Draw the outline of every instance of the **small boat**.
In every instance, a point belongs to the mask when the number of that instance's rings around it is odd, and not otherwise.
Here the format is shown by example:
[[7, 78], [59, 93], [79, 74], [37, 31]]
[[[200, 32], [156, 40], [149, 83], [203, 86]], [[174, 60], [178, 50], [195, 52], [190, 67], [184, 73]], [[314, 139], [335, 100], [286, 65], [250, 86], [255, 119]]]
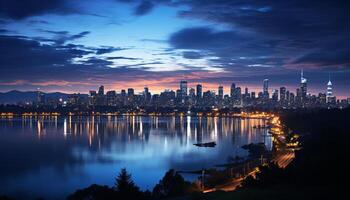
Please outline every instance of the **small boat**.
[[194, 144], [195, 146], [202, 147], [215, 147], [216, 145], [216, 143], [214, 142], [209, 142], [207, 143], [198, 143]]

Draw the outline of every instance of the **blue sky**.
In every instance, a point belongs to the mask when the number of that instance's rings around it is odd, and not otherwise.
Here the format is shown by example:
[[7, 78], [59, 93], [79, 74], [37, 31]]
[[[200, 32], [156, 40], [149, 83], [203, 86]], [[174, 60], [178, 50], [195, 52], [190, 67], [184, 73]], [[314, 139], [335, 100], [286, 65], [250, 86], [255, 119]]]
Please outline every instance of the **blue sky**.
[[180, 79], [187, 79], [191, 85], [202, 83], [205, 89], [216, 89], [219, 84], [224, 85], [226, 92], [232, 81], [242, 87], [248, 87], [255, 91], [261, 90], [263, 78], [270, 78], [271, 89], [277, 89], [281, 86], [285, 86], [293, 92], [298, 85], [300, 69], [304, 69], [312, 93], [325, 92], [325, 85], [331, 73], [336, 96], [349, 97], [350, 55], [349, 38], [350, 26], [349, 2], [340, 0], [332, 1], [308, 1], [294, 0], [286, 2], [270, 0], [262, 2], [257, 0], [220, 0], [216, 1], [204, 0], [118, 0], [82, 1], [54, 0], [48, 1], [30, 0], [26, 1], [12, 0], [1, 0], [0, 5], [0, 91], [16, 90], [34, 90], [38, 87], [45, 91], [80, 92], [84, 93], [102, 84], [108, 89], [118, 90], [129, 87], [133, 87], [140, 91], [146, 85], [154, 92], [159, 92], [166, 88], [176, 89]]

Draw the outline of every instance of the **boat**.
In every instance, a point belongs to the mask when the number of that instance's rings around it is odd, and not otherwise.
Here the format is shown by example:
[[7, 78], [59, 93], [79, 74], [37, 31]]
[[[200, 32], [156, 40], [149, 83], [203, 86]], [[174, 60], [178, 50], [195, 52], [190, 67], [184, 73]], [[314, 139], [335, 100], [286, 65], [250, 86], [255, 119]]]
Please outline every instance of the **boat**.
[[216, 143], [214, 142], [209, 142], [207, 143], [200, 143], [192, 144], [199, 147], [215, 147], [216, 145]]

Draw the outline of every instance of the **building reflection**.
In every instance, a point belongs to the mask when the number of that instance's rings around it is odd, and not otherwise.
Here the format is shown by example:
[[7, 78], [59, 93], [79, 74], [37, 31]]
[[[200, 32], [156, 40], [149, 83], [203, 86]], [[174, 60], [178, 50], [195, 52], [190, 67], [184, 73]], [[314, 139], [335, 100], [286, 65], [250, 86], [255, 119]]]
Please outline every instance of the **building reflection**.
[[[22, 118], [21, 125], [23, 129], [28, 128], [37, 134], [37, 139], [42, 139], [53, 134], [60, 135], [66, 140], [83, 139], [85, 138], [87, 143], [90, 147], [98, 149], [115, 141], [124, 143], [137, 142], [147, 144], [150, 139], [155, 138], [167, 139], [168, 142], [175, 139], [178, 140], [181, 146], [190, 146], [195, 143], [215, 141], [219, 144], [223, 142], [231, 142], [233, 145], [238, 144], [246, 144], [260, 142], [265, 142], [268, 148], [272, 148], [272, 138], [267, 136], [267, 129], [255, 129], [252, 127], [266, 124], [263, 119], [248, 119], [225, 117], [182, 117], [134, 116], [93, 116], [87, 117], [69, 116], [65, 117], [51, 116], [27, 116]], [[6, 122], [6, 126], [12, 126], [13, 119]]]

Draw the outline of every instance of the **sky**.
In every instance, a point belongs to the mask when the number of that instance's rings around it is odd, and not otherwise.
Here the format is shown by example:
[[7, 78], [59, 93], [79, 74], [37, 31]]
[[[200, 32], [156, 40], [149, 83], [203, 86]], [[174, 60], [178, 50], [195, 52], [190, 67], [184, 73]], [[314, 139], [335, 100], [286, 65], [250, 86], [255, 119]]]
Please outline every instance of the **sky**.
[[201, 82], [204, 90], [215, 89], [222, 84], [227, 94], [232, 82], [243, 88], [247, 87], [252, 91], [262, 91], [262, 79], [269, 78], [270, 90], [284, 86], [294, 93], [300, 82], [300, 72], [303, 68], [305, 78], [307, 78], [309, 91], [313, 94], [325, 92], [327, 83], [330, 76], [334, 89], [334, 94], [341, 98], [350, 97], [350, 11], [350, 0], [291, 0], [287, 1], [273, 0], [100, 0], [52, 0], [48, 1], [36, 0], [0, 0], [0, 91], [20, 90], [25, 91], [39, 89], [46, 92], [58, 91], [86, 93], [90, 90], [96, 90], [99, 85], [104, 85], [107, 90], [119, 90], [134, 87], [140, 93], [146, 85], [154, 94], [167, 89], [178, 89], [180, 80], [188, 80], [190, 88]]

